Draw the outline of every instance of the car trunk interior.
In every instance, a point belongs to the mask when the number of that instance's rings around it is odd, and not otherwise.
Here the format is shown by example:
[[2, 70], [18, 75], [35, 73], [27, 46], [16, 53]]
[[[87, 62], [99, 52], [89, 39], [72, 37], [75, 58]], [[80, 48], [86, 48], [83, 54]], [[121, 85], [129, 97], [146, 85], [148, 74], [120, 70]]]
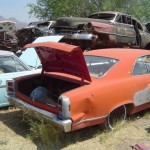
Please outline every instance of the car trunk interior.
[[80, 83], [76, 83], [72, 81], [62, 79], [58, 78], [60, 79], [51, 76], [45, 75], [40, 75], [36, 76], [31, 76], [17, 81], [17, 91], [22, 95], [24, 95], [30, 99], [30, 101], [34, 101], [32, 100], [39, 102], [43, 104], [49, 104], [47, 105], [57, 106], [59, 97], [62, 93], [66, 92], [81, 86], [81, 84]]

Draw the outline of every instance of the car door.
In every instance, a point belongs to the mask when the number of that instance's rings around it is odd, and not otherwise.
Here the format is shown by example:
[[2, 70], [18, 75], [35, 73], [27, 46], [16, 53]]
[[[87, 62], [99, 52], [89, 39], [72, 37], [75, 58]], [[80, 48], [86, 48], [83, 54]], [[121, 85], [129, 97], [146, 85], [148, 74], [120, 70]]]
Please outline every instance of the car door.
[[126, 45], [133, 45], [131, 44], [135, 43], [136, 35], [134, 28], [133, 24], [132, 26], [132, 21], [131, 16], [125, 15], [118, 15], [116, 19], [116, 33], [117, 41], [118, 43], [122, 43]]
[[146, 55], [146, 56], [139, 57], [135, 63], [133, 70], [133, 76], [135, 80], [136, 89], [136, 93], [134, 95], [134, 102], [135, 106], [142, 106], [142, 105], [147, 103], [150, 102], [150, 55]]
[[19, 61], [19, 59], [13, 55], [3, 56], [0, 55], [0, 107], [8, 106], [9, 104], [5, 96], [6, 90], [6, 80], [19, 76], [21, 76], [30, 72], [31, 72], [29, 68]]

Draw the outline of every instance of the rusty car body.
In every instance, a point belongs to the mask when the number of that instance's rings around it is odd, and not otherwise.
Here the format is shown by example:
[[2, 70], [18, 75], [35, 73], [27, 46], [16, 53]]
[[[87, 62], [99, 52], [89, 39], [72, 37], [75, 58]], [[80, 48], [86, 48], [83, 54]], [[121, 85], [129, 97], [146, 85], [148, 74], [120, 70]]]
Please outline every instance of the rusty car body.
[[53, 22], [53, 21], [42, 22], [38, 23], [35, 25], [31, 23], [28, 27], [23, 28], [19, 29], [16, 28], [16, 23], [11, 21], [1, 21], [0, 24], [0, 48], [3, 49], [11, 51], [15, 53], [19, 50], [22, 50], [25, 45], [31, 43], [36, 39], [39, 37], [41, 37], [51, 35], [49, 28]]
[[42, 63], [42, 73], [16, 78], [7, 81], [7, 96], [10, 103], [20, 108], [31, 115], [35, 117], [41, 116], [63, 129], [66, 132], [76, 130], [90, 126], [104, 123], [107, 128], [114, 129], [113, 122], [118, 117], [124, 120], [128, 114], [135, 113], [145, 109], [150, 108], [150, 51], [144, 50], [116, 48], [114, 49], [105, 49], [89, 51], [82, 53], [82, 49], [77, 46], [62, 43], [46, 42], [41, 43], [35, 43], [27, 45], [26, 47], [34, 47]]
[[8, 49], [13, 48], [15, 49], [18, 42], [17, 39], [16, 32], [17, 30], [15, 22], [9, 21], [0, 21], [0, 48], [3, 49]]
[[133, 17], [131, 15], [125, 14], [118, 12], [113, 12], [109, 11], [111, 12], [99, 12], [92, 14], [87, 18], [71, 17], [61, 17], [57, 19], [55, 23], [50, 27], [53, 28], [53, 34], [56, 34], [65, 35], [64, 39], [63, 41], [70, 44], [78, 45], [84, 49], [90, 50], [91, 49], [95, 49], [113, 47], [128, 47], [135, 48], [150, 49], [150, 31], [146, 32], [143, 27], [142, 24]]

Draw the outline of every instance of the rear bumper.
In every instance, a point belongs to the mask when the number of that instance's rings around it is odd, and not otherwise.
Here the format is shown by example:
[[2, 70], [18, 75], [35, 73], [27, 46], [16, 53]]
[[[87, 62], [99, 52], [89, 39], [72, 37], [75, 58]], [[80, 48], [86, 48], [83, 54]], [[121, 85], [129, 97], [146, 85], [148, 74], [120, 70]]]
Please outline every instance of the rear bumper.
[[79, 33], [81, 34], [77, 33], [72, 34], [66, 33], [67, 34], [63, 33], [61, 33], [59, 34], [64, 36], [64, 39], [68, 39], [77, 40], [86, 40], [90, 41], [95, 39], [96, 38], [93, 34], [83, 33]]
[[29, 104], [19, 99], [13, 95], [11, 95], [7, 94], [6, 96], [8, 100], [10, 103], [10, 104], [14, 105], [22, 110], [26, 113], [35, 118], [39, 119], [43, 118], [47, 120], [49, 122], [51, 122], [56, 126], [60, 128], [64, 131], [67, 132], [71, 131], [72, 121], [69, 119], [65, 120], [61, 120], [56, 117], [58, 116], [54, 114], [49, 112], [36, 107]]

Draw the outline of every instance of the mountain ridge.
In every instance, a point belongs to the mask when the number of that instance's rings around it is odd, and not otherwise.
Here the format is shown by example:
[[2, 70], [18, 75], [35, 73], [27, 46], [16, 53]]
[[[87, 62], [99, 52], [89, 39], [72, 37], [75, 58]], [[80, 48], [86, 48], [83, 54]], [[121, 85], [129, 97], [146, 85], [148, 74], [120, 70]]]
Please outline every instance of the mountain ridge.
[[4, 18], [6, 17], [0, 16], [0, 21], [11, 21], [16, 23], [16, 26], [19, 30], [19, 28], [23, 28], [28, 26], [28, 23], [24, 22], [22, 22], [18, 20], [14, 17]]

